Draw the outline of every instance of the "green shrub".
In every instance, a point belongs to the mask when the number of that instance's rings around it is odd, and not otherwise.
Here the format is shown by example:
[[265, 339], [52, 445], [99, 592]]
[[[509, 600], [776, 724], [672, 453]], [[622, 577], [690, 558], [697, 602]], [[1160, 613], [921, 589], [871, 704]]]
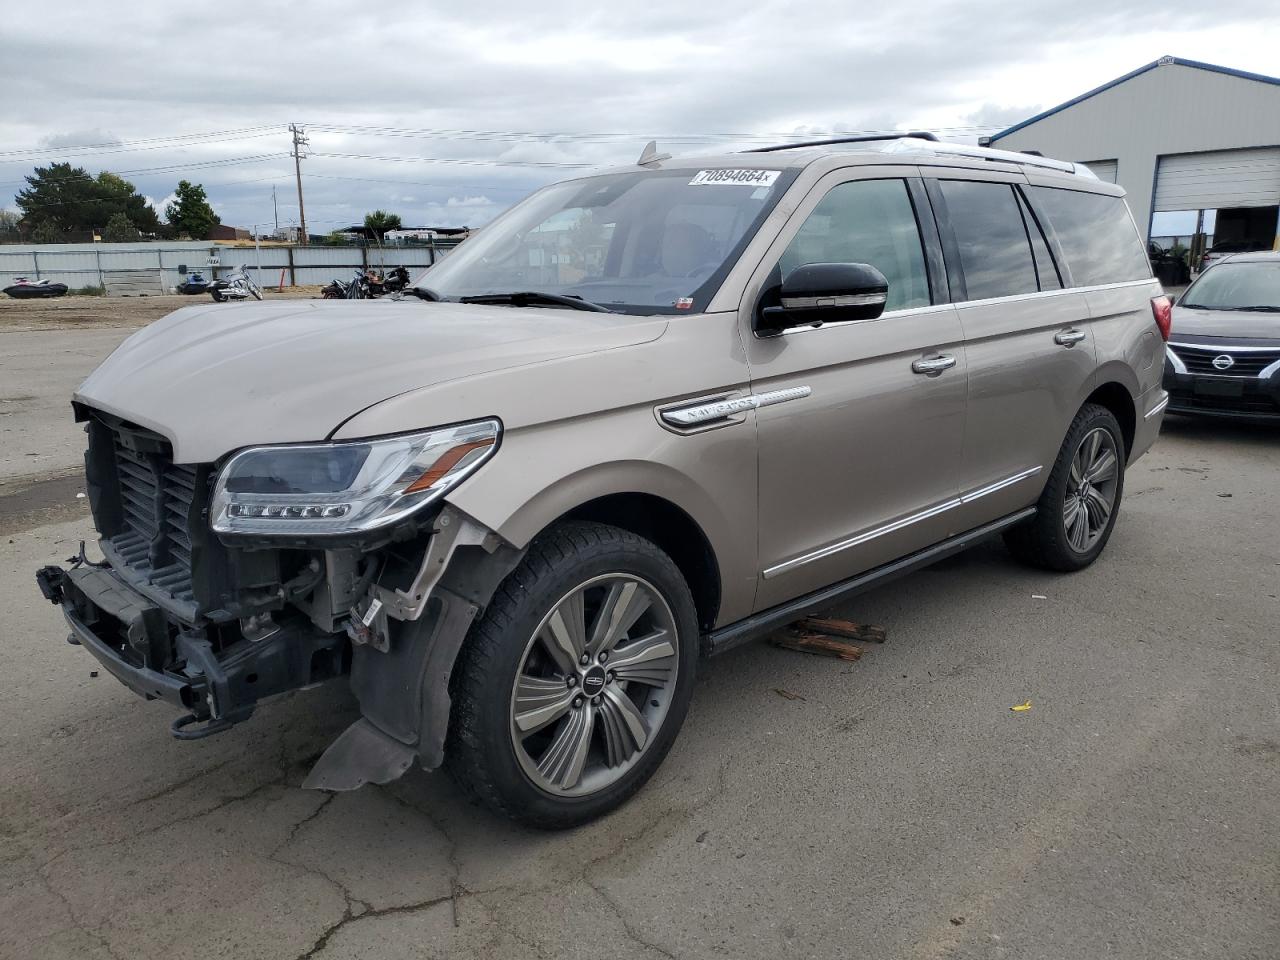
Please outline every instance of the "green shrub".
[[97, 285], [90, 285], [78, 288], [68, 288], [68, 294], [82, 296], [105, 296], [106, 292], [105, 287]]

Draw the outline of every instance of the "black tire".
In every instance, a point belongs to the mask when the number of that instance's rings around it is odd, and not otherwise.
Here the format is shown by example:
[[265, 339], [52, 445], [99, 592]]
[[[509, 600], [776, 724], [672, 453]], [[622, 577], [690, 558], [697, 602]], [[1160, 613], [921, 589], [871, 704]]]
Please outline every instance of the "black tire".
[[[1090, 403], [1083, 406], [1074, 419], [1063, 442], [1037, 506], [1036, 516], [1004, 533], [1004, 540], [1011, 553], [1021, 561], [1041, 568], [1064, 572], [1078, 571], [1092, 564], [1105, 548], [1115, 524], [1121, 503], [1127, 454], [1122, 432], [1114, 415], [1106, 407]], [[1105, 429], [1111, 436], [1118, 461], [1111, 507], [1104, 526], [1093, 542], [1085, 549], [1078, 549], [1069, 542], [1065, 517], [1068, 509], [1068, 497], [1072, 484], [1072, 462], [1083, 441], [1099, 428]]]
[[[643, 786], [665, 757], [685, 718], [693, 688], [700, 640], [696, 611], [689, 588], [673, 561], [653, 543], [627, 531], [595, 522], [571, 521], [557, 524], [534, 539], [521, 563], [500, 585], [483, 616], [473, 625], [461, 651], [451, 685], [453, 700], [445, 768], [468, 793], [496, 812], [536, 828], [562, 829], [585, 823], [623, 804]], [[677, 636], [676, 678], [661, 725], [650, 733], [647, 745], [620, 779], [595, 793], [578, 796], [555, 795], [541, 788], [525, 771], [512, 740], [512, 692], [532, 635], [561, 598], [592, 578], [618, 573], [641, 578], [657, 591], [671, 612]]]

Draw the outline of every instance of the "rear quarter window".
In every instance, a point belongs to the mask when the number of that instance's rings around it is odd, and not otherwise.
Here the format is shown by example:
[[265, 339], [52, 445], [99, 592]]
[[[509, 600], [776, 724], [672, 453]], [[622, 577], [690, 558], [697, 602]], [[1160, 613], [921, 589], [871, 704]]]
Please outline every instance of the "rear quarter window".
[[1088, 286], [1151, 278], [1152, 274], [1142, 243], [1123, 198], [1100, 194], [1045, 187], [1031, 187], [1032, 195], [1056, 234], [1076, 286]]

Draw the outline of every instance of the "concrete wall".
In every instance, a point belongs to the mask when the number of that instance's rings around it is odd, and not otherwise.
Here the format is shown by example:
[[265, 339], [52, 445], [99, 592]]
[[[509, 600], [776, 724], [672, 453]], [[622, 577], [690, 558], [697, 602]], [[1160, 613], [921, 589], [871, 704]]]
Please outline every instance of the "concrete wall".
[[1129, 204], [1139, 228], [1149, 233], [1157, 159], [1163, 155], [1238, 148], [1280, 145], [1280, 86], [1173, 63], [1164, 63], [1010, 134], [993, 138], [990, 146], [1011, 150], [1037, 150], [1047, 156], [1076, 162], [1108, 157], [1117, 159], [1117, 183], [1126, 189]]
[[[242, 264], [261, 267], [263, 286], [278, 285], [283, 270], [285, 285], [324, 284], [335, 278], [348, 280], [356, 268], [367, 266], [383, 269], [403, 265], [413, 273], [428, 266], [454, 246], [452, 241], [437, 242], [434, 246], [348, 247], [318, 246], [264, 246], [260, 248], [193, 242], [0, 245], [0, 288], [9, 285], [16, 277], [44, 278], [76, 288], [101, 285], [112, 273], [129, 274], [145, 271], [154, 274], [156, 292], [166, 292], [185, 276], [179, 269], [182, 265], [214, 278]], [[216, 255], [222, 264], [216, 269], [205, 268], [206, 258]]]

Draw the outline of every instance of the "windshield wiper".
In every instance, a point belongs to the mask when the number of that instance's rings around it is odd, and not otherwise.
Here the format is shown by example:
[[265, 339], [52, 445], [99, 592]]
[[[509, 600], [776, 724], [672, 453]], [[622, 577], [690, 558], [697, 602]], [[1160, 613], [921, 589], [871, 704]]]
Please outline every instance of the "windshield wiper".
[[1280, 306], [1272, 305], [1250, 305], [1246, 306], [1232, 307], [1224, 309], [1239, 311], [1264, 312], [1280, 312]]
[[610, 309], [601, 305], [585, 300], [580, 297], [533, 291], [485, 294], [460, 297], [458, 302], [470, 304], [487, 304], [510, 305], [519, 307], [534, 306], [560, 306], [583, 311], [613, 313]]
[[439, 302], [443, 300], [442, 296], [429, 288], [418, 286], [414, 286], [406, 289], [404, 292], [425, 301], [434, 302]]

